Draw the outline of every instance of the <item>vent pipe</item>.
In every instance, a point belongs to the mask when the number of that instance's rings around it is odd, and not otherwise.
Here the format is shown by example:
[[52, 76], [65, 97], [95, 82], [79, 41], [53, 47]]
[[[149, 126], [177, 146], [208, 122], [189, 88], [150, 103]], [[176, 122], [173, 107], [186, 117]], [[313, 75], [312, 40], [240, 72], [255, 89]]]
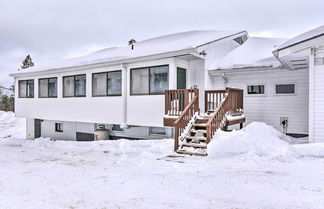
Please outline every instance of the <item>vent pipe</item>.
[[132, 51], [134, 48], [134, 44], [135, 46], [136, 40], [134, 39], [132, 39], [128, 41], [128, 45], [131, 46]]

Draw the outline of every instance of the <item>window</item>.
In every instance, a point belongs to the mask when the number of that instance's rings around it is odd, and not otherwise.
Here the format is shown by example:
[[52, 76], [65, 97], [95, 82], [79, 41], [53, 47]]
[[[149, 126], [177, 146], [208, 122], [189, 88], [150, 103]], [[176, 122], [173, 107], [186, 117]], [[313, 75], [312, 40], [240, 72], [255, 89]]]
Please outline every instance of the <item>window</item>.
[[92, 75], [92, 86], [93, 96], [103, 96], [107, 95], [107, 74], [105, 73], [96, 73]]
[[148, 68], [144, 68], [142, 69], [137, 69], [131, 70], [131, 94], [149, 94], [149, 70]]
[[295, 84], [277, 84], [276, 87], [276, 94], [294, 94], [295, 92]]
[[108, 95], [121, 95], [121, 87], [122, 83], [121, 82], [122, 80], [122, 76], [121, 71], [117, 71], [113, 72], [108, 72]]
[[34, 98], [34, 80], [22, 80], [24, 81], [19, 81], [19, 97], [22, 98]]
[[163, 127], [150, 127], [149, 131], [150, 129], [150, 134], [167, 135], [166, 134], [166, 129]]
[[168, 80], [169, 66], [155, 66], [157, 67], [152, 67], [136, 69], [132, 69], [131, 72], [131, 94], [134, 95], [161, 94], [164, 93], [165, 90], [168, 89]]
[[120, 125], [113, 124], [115, 125], [112, 126], [112, 130], [115, 131], [123, 131], [123, 130]]
[[250, 94], [264, 94], [264, 92], [265, 86], [263, 85], [248, 85], [247, 88], [247, 93]]
[[55, 123], [55, 131], [58, 132], [63, 132], [63, 123]]
[[77, 75], [73, 76], [67, 76], [63, 77], [63, 96], [66, 97], [82, 97], [86, 96], [86, 75]]
[[40, 98], [57, 97], [57, 78], [47, 78], [43, 79], [39, 79], [39, 96]]
[[111, 71], [113, 72], [95, 73], [93, 74], [92, 79], [92, 86], [93, 96], [119, 96], [121, 95], [122, 87], [122, 72], [120, 71]]

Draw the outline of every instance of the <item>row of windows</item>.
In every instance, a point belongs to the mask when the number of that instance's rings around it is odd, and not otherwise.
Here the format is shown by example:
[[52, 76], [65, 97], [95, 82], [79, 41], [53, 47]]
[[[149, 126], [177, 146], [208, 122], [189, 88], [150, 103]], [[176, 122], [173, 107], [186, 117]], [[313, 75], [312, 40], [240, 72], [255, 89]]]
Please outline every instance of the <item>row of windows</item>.
[[[279, 84], [275, 85], [275, 93], [278, 94], [295, 94], [295, 84]], [[265, 85], [248, 85], [247, 88], [247, 94], [251, 94], [249, 95], [256, 94], [265, 94]]]
[[[138, 95], [161, 94], [168, 88], [169, 67], [166, 65], [164, 66], [149, 67], [145, 68], [131, 69], [130, 75], [131, 77], [131, 87], [130, 89], [131, 95]], [[92, 76], [92, 96], [120, 96], [122, 89], [122, 71], [109, 71], [111, 72], [93, 73]], [[79, 75], [65, 76], [63, 78], [63, 97], [86, 97], [86, 74]], [[57, 97], [57, 77], [52, 78], [43, 78], [38, 80], [39, 84], [39, 98], [53, 98]], [[19, 98], [34, 98], [34, 80], [24, 80], [19, 82]]]

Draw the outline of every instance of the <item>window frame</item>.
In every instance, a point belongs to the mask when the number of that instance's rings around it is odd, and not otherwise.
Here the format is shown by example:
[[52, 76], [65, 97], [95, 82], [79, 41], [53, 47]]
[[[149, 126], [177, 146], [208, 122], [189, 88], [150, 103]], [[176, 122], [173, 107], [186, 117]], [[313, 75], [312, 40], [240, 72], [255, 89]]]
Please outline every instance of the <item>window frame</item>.
[[[297, 95], [297, 84], [293, 82], [289, 82], [287, 83], [275, 83], [274, 86], [274, 95], [277, 96], [293, 96]], [[276, 85], [294, 85], [294, 93], [277, 93], [276, 87], [278, 86]]]
[[[130, 70], [130, 96], [136, 96], [159, 95], [163, 95], [166, 93], [164, 92], [159, 92], [151, 93], [151, 89], [150, 85], [151, 81], [151, 68], [158, 67], [168, 67], [168, 78], [167, 85], [169, 88], [169, 83], [170, 77], [169, 79], [170, 71], [170, 65], [168, 64], [164, 64], [166, 65], [160, 65], [144, 67], [132, 68]], [[132, 82], [133, 84], [132, 77], [132, 72], [135, 70], [140, 70], [143, 69], [148, 69], [148, 93], [133, 93], [132, 90]]]
[[[58, 77], [49, 77], [47, 78], [39, 78], [38, 81], [38, 98], [57, 98], [58, 96]], [[56, 96], [49, 96], [49, 90], [48, 85], [49, 79], [56, 79]], [[48, 87], [47, 94], [48, 96], [47, 97], [41, 96], [40, 95], [40, 81], [42, 80], [47, 80], [47, 89]]]
[[[78, 74], [74, 75], [70, 75], [64, 76], [62, 78], [62, 97], [65, 98], [81, 97], [86, 97], [87, 93], [87, 74]], [[86, 80], [85, 78], [85, 86], [86, 88], [85, 95], [77, 95], [76, 97], [76, 87], [75, 89], [76, 83], [76, 77], [79, 76], [85, 76]], [[73, 94], [75, 95], [71, 96], [65, 96], [64, 93], [65, 88], [64, 83], [64, 78], [66, 78], [67, 77], [73, 77], [74, 80], [73, 85]]]
[[[55, 122], [55, 132], [63, 133], [64, 131], [64, 126], [62, 122]], [[58, 125], [60, 126], [57, 126]], [[63, 129], [60, 129], [61, 128]]]
[[[35, 79], [29, 79], [25, 80], [19, 80], [18, 83], [18, 98], [35, 98]], [[32, 97], [28, 96], [28, 81], [33, 81], [34, 85], [33, 88], [33, 95]], [[22, 97], [20, 91], [20, 83], [22, 82], [26, 82], [26, 87], [25, 89], [26, 97]]]
[[[120, 133], [124, 133], [125, 131], [125, 129], [123, 128], [121, 128], [121, 124], [112, 124], [111, 129], [111, 131]], [[119, 129], [121, 130], [113, 130], [114, 125], [115, 126], [119, 126]]]
[[[262, 96], [260, 97], [265, 96], [266, 96], [267, 93], [266, 84], [259, 83], [257, 84], [246, 84], [246, 96], [253, 96], [251, 97], [256, 96], [260, 96], [258, 97]], [[248, 91], [248, 87], [251, 86], [264, 86], [264, 93], [262, 94], [249, 94]]]
[[[149, 127], [149, 135], [154, 136], [166, 136], [167, 134], [167, 129], [164, 127]], [[162, 134], [158, 133], [154, 133], [151, 131], [155, 128], [164, 128], [165, 132], [165, 133]]]
[[[115, 71], [110, 71], [100, 72], [92, 73], [92, 86], [91, 84], [92, 92], [92, 97], [100, 97], [117, 96], [122, 96], [122, 82], [121, 85], [121, 94], [108, 94], [108, 74], [114, 72], [120, 72], [121, 74], [121, 81], [123, 81], [122, 72], [122, 70], [113, 70]], [[96, 75], [97, 74], [105, 74], [106, 84], [105, 91], [106, 89], [106, 95], [94, 95], [93, 80], [94, 82], [94, 75]]]

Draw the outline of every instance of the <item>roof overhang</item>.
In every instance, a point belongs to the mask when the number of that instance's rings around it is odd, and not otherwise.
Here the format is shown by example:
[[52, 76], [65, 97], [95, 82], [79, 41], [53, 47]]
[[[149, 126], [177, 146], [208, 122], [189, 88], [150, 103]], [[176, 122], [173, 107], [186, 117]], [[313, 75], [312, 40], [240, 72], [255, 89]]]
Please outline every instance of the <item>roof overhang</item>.
[[302, 41], [300, 41], [291, 45], [276, 49], [273, 53], [283, 65], [291, 70], [300, 70], [298, 69], [308, 68], [309, 60], [309, 56], [311, 53], [311, 49], [320, 45], [323, 45], [324, 41], [324, 34], [322, 34]]
[[286, 68], [282, 67], [247, 67], [245, 68], [237, 68], [225, 69], [221, 69], [209, 70], [208, 73], [210, 75], [218, 76], [226, 74], [240, 74], [245, 73], [262, 72], [276, 71], [281, 70], [286, 70]]

